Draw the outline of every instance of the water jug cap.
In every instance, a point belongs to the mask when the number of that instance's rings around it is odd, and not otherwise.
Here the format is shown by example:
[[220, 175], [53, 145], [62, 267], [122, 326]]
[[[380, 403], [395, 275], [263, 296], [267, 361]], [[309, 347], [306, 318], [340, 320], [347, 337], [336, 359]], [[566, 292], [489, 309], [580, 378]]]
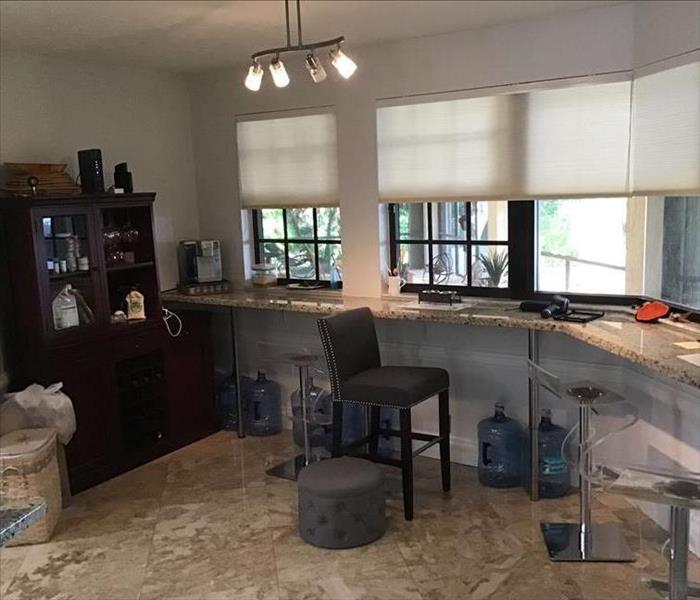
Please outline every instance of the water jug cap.
[[541, 411], [541, 417], [546, 418], [551, 420], [552, 414], [552, 412], [550, 408], [543, 408]]
[[262, 382], [266, 381], [266, 375], [265, 370], [259, 368], [257, 376], [257, 380], [258, 382]]
[[500, 402], [496, 402], [494, 405], [494, 419], [499, 422], [502, 422], [506, 420], [504, 403]]

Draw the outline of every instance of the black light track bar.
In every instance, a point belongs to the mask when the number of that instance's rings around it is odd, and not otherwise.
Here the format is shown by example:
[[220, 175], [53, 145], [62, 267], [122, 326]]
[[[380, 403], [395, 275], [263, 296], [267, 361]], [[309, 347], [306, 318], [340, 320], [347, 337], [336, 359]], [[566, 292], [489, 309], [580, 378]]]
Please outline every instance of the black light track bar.
[[292, 52], [315, 50], [321, 48], [340, 45], [345, 40], [344, 36], [339, 36], [339, 37], [328, 40], [306, 44], [289, 45], [282, 47], [263, 50], [255, 53], [251, 55], [252, 60], [256, 60], [267, 55], [277, 55]]

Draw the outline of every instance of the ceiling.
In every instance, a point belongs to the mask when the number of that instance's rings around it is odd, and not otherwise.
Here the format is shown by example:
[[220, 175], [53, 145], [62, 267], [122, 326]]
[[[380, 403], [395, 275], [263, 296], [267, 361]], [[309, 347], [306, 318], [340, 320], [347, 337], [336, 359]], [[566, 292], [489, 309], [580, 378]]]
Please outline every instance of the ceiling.
[[[79, 1], [3, 0], [0, 4], [0, 42], [3, 49], [17, 49], [42, 54], [160, 68], [185, 72], [226, 66], [240, 63], [254, 51], [285, 44], [284, 5], [283, 0], [176, 1], [126, 0]], [[589, 7], [616, 4], [620, 2], [566, 0], [510, 1], [319, 0], [301, 2], [304, 41], [311, 41], [345, 35], [349, 46], [471, 29], [527, 19], [544, 17]]]

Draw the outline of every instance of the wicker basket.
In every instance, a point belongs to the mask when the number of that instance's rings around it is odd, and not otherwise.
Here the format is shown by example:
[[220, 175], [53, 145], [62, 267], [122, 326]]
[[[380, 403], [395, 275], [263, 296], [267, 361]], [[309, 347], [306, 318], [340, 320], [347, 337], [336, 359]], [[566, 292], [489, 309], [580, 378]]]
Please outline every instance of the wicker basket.
[[57, 443], [55, 431], [51, 429], [22, 429], [0, 436], [0, 496], [15, 504], [23, 499], [35, 499], [40, 496], [47, 504], [46, 516], [13, 539], [8, 545], [17, 545], [41, 543], [50, 540], [61, 512], [62, 504], [61, 486], [57, 456]]

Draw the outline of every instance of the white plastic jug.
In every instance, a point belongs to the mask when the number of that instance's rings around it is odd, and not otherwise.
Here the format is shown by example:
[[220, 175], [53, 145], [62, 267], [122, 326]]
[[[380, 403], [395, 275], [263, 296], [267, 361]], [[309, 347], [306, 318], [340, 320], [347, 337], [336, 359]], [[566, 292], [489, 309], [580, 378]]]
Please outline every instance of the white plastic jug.
[[71, 292], [71, 285], [67, 284], [56, 296], [52, 302], [52, 310], [54, 326], [55, 330], [61, 330], [67, 328], [74, 327], [79, 325], [79, 317], [76, 298]]

